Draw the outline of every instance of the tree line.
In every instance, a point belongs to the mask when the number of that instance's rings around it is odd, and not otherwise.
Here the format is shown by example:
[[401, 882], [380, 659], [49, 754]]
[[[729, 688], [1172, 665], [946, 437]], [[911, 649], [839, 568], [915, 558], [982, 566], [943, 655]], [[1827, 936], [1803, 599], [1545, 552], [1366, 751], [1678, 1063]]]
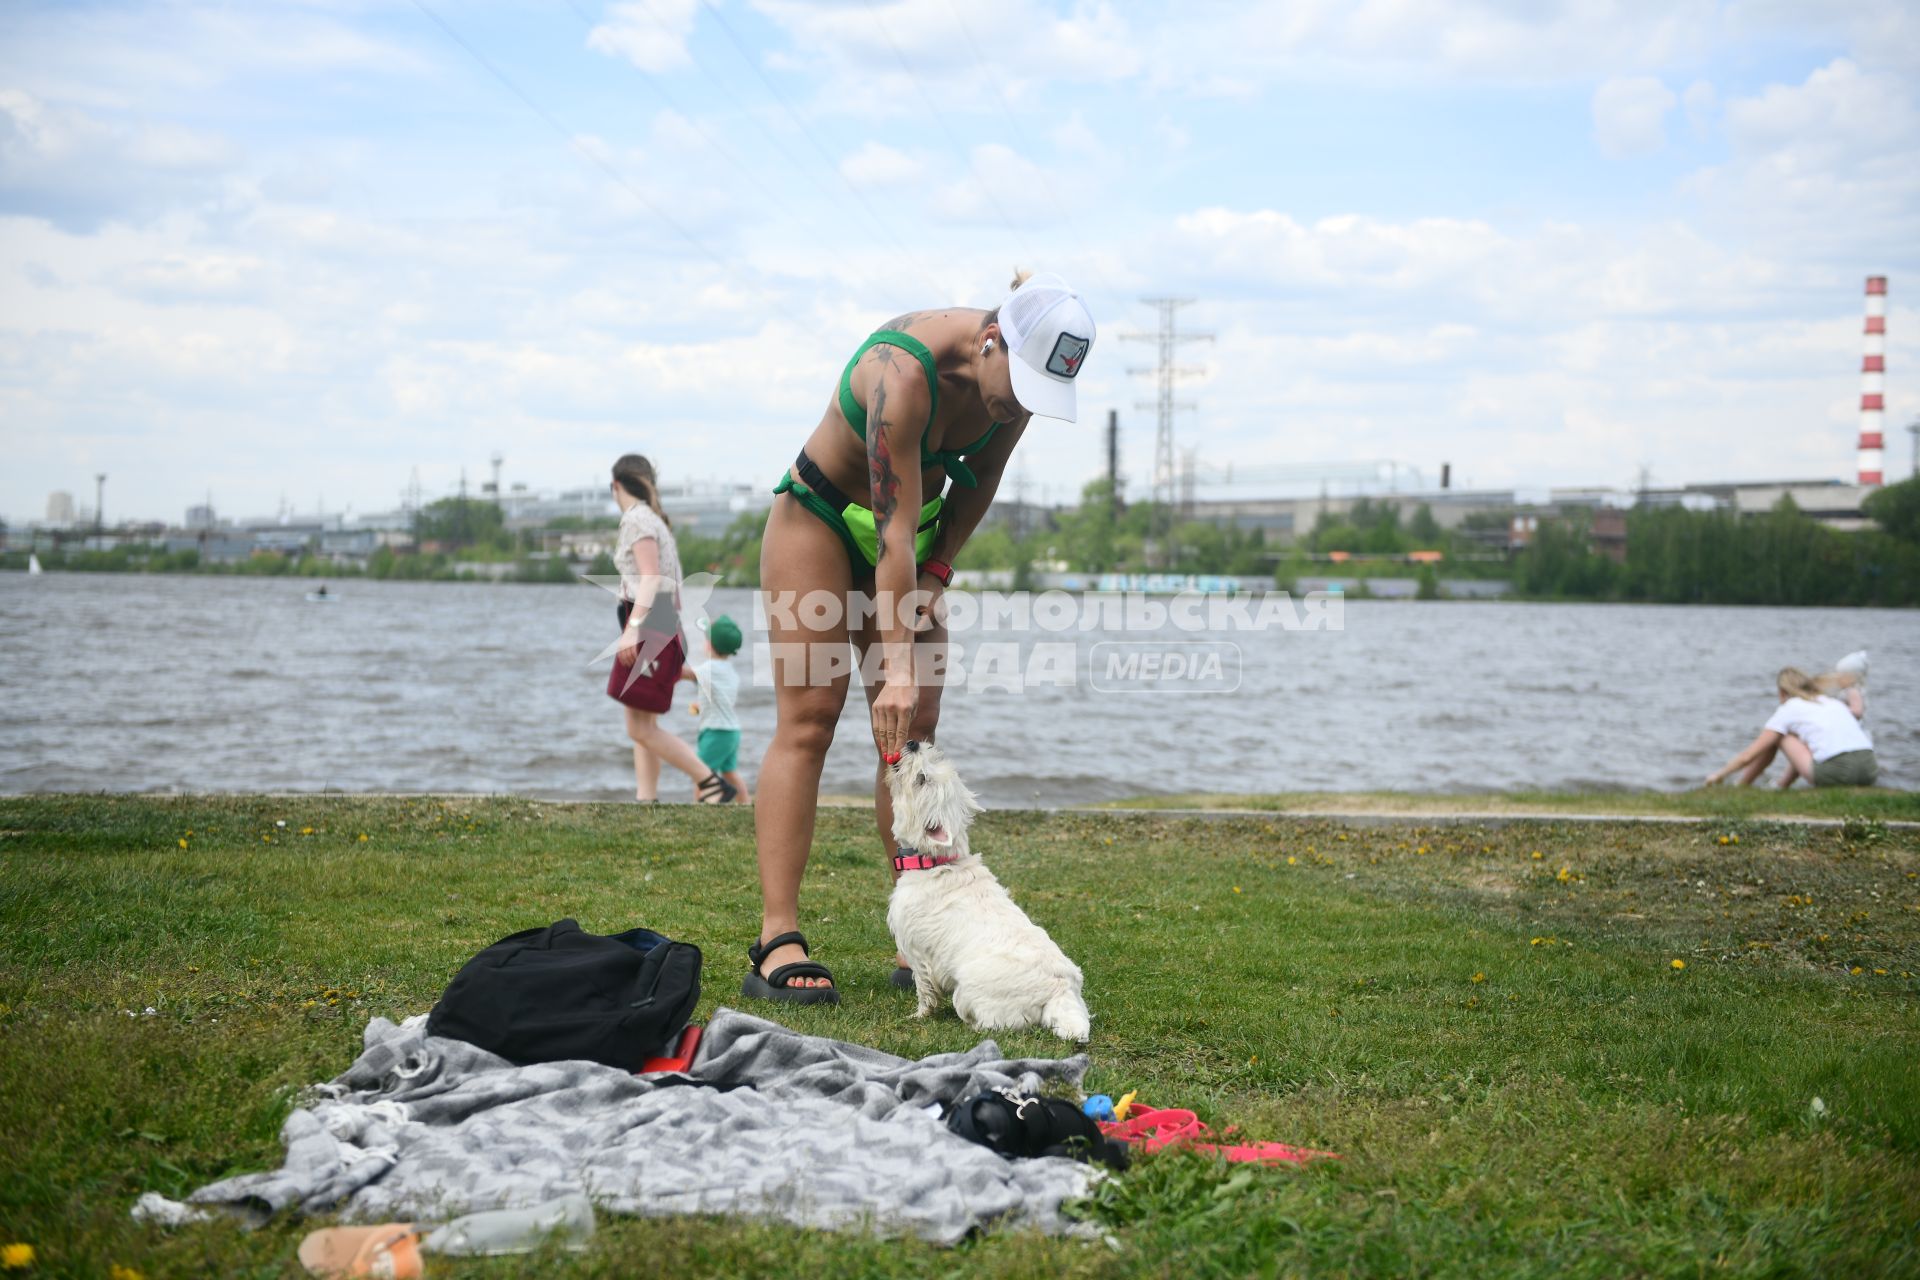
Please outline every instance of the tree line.
[[1578, 517], [1542, 523], [1512, 564], [1515, 594], [1542, 599], [1721, 604], [1839, 606], [1920, 606], [1920, 480], [1907, 480], [1871, 494], [1864, 510], [1880, 527], [1853, 531], [1839, 530], [1808, 517], [1786, 496], [1766, 514], [1744, 516], [1725, 511], [1692, 511], [1681, 508], [1636, 508], [1627, 513], [1626, 561], [1618, 562], [1592, 548], [1586, 519]]

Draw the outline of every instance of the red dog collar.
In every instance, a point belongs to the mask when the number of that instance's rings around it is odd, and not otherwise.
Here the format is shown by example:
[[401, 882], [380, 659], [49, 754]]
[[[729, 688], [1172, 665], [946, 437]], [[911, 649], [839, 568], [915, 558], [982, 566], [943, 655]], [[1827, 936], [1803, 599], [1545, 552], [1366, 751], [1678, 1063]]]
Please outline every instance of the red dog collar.
[[935, 854], [922, 853], [910, 848], [904, 848], [893, 857], [894, 868], [896, 872], [928, 869], [956, 862], [958, 855], [950, 852]]

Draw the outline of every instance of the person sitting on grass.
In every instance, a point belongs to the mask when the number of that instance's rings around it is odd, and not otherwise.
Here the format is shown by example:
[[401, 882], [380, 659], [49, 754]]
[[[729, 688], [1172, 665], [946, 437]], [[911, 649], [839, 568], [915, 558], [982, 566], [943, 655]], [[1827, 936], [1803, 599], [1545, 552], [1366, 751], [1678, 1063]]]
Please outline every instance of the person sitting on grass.
[[743, 637], [737, 622], [722, 614], [705, 625], [708, 659], [684, 668], [679, 678], [696, 682], [699, 699], [688, 706], [691, 714], [703, 717], [695, 749], [701, 761], [737, 790], [736, 803], [752, 803], [747, 786], [737, 767], [741, 736], [740, 725], [735, 709], [740, 679], [730, 660], [741, 648]]
[[1785, 754], [1789, 767], [1778, 787], [1786, 790], [1802, 777], [1814, 787], [1871, 786], [1877, 781], [1877, 762], [1869, 736], [1858, 721], [1864, 709], [1857, 690], [1851, 688], [1846, 703], [1828, 695], [1823, 683], [1792, 667], [1781, 670], [1777, 679], [1779, 706], [1755, 740], [1705, 780], [1709, 787], [1742, 770], [1739, 785], [1750, 785], [1770, 767], [1776, 753]]

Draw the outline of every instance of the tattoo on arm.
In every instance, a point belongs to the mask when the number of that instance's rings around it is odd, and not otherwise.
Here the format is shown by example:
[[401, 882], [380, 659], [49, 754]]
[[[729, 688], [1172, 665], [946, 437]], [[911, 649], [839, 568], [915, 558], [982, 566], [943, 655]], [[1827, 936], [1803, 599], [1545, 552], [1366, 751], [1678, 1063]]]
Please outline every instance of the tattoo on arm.
[[871, 498], [877, 536], [876, 563], [887, 553], [887, 529], [898, 503], [899, 478], [894, 467], [885, 414], [886, 390], [884, 380], [879, 380], [872, 391], [867, 436]]

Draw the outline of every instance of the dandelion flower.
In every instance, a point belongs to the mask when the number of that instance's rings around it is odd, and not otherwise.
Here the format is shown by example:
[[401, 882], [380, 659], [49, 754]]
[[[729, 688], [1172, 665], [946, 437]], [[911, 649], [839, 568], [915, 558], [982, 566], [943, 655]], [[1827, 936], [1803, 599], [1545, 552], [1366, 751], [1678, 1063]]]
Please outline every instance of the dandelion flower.
[[1536, 936], [1530, 940], [1530, 946], [1534, 946], [1536, 947], [1542, 945], [1544, 938]]
[[1671, 962], [1671, 968], [1676, 971], [1684, 970], [1686, 967], [1685, 961], [1676, 957]]
[[310, 826], [302, 827], [300, 834], [305, 835], [310, 835], [314, 833], [314, 829]]
[[1875, 975], [1884, 976], [1889, 972], [1883, 968], [1876, 968], [1874, 971]]
[[110, 1280], [145, 1280], [143, 1273], [134, 1268], [114, 1263], [110, 1268], [109, 1275]]
[[1476, 972], [1471, 979], [1472, 983], [1479, 984], [1485, 982], [1485, 976], [1484, 972]]
[[1853, 966], [1849, 971], [1851, 975], [1860, 975], [1863, 971], [1861, 966]]
[[1535, 849], [1531, 854], [1532, 860], [1543, 860], [1543, 852]]
[[1241, 887], [1236, 885], [1232, 887], [1232, 892], [1237, 895], [1242, 893]]
[[1290, 855], [1287, 859], [1288, 866], [1297, 865], [1297, 857]]
[[10, 1270], [24, 1269], [34, 1264], [35, 1257], [34, 1247], [27, 1243], [10, 1243], [0, 1247], [0, 1267]]
[[180, 838], [177, 843], [179, 848], [183, 850], [189, 848], [188, 840], [184, 838]]
[[366, 842], [370, 839], [366, 833], [361, 833], [358, 837], [358, 842]]

